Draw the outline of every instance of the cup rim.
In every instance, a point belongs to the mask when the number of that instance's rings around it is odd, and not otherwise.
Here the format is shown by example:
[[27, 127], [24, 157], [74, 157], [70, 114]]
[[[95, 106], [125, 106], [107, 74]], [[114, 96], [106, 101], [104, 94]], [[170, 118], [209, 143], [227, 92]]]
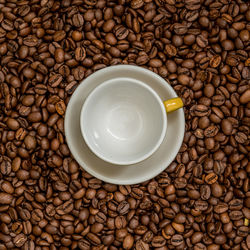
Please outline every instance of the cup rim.
[[[80, 123], [81, 133], [87, 145], [94, 154], [101, 159], [109, 163], [117, 165], [130, 165], [135, 164], [141, 162], [145, 160], [154, 154], [158, 149], [162, 143], [166, 135], [167, 127], [167, 114], [163, 101], [153, 88], [152, 88], [146, 84], [139, 80], [135, 79], [131, 77], [116, 77], [107, 80], [102, 83], [93, 89], [87, 97], [84, 102], [81, 109], [80, 116]], [[133, 83], [147, 90], [152, 95], [159, 105], [161, 110], [162, 124], [162, 130], [160, 135], [157, 141], [153, 147], [147, 153], [142, 156], [132, 160], [122, 160], [116, 161], [118, 160], [113, 160], [109, 158], [95, 150], [88, 138], [88, 136], [85, 129], [84, 128], [83, 121], [87, 118], [83, 118], [86, 113], [87, 108], [91, 100], [93, 100], [94, 96], [100, 91], [107, 86], [115, 83], [113, 82], [118, 80], [116, 79], [129, 79], [133, 81]]]

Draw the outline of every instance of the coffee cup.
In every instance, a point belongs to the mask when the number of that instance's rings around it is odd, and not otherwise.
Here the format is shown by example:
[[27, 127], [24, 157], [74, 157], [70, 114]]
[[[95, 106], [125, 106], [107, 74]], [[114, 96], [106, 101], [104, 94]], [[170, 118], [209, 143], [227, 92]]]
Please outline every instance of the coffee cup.
[[110, 163], [120, 165], [131, 165], [143, 161], [155, 153], [160, 146], [166, 134], [167, 128], [167, 114], [183, 107], [182, 99], [178, 97], [167, 100], [162, 100], [156, 92], [148, 85], [136, 79], [128, 77], [119, 77], [117, 78], [109, 79], [98, 86], [92, 91], [86, 99], [81, 109], [80, 122], [81, 133], [86, 143], [93, 153], [103, 160]]

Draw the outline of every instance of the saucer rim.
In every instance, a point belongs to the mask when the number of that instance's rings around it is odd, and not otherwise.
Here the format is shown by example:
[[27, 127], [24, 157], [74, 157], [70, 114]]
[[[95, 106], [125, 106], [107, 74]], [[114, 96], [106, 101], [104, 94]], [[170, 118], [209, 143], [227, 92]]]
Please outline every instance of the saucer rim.
[[[141, 175], [132, 179], [128, 180], [120, 180], [117, 178], [107, 177], [97, 172], [86, 164], [81, 158], [74, 150], [72, 145], [68, 126], [70, 126], [67, 118], [69, 115], [69, 110], [74, 108], [70, 106], [77, 95], [76, 89], [73, 94], [72, 94], [68, 103], [64, 121], [65, 139], [66, 137], [67, 144], [74, 159], [78, 162], [79, 166], [83, 168], [83, 170], [87, 172], [93, 176], [105, 182], [114, 184], [119, 185], [132, 185], [144, 182], [154, 178], [165, 170], [172, 163], [176, 156], [179, 151], [183, 141], [185, 132], [185, 120], [184, 109], [182, 108], [178, 110], [180, 113], [180, 128], [179, 139], [176, 144], [176, 154], [172, 154], [168, 159], [164, 161], [164, 166], [160, 166], [156, 169], [145, 176]], [[90, 80], [98, 75], [103, 73], [107, 74], [111, 72], [116, 69], [125, 70], [136, 70], [141, 74], [145, 73], [145, 71], [157, 78], [157, 84], [162, 85], [164, 81], [166, 83], [165, 87], [173, 97], [178, 97], [175, 91], [167, 80], [161, 77], [155, 73], [145, 68], [134, 65], [120, 64], [122, 65], [117, 65], [109, 66], [105, 68], [99, 70], [93, 73], [89, 76], [81, 81], [77, 89], [81, 87], [81, 91], [85, 91], [83, 89], [89, 86], [84, 87], [84, 81]], [[151, 158], [159, 149], [156, 152], [148, 158], [143, 161], [136, 164], [132, 167], [136, 167], [137, 164], [141, 164]], [[131, 165], [124, 165], [121, 167], [125, 168]], [[105, 163], [102, 159], [98, 158], [101, 161]], [[86, 95], [85, 99], [88, 97]]]

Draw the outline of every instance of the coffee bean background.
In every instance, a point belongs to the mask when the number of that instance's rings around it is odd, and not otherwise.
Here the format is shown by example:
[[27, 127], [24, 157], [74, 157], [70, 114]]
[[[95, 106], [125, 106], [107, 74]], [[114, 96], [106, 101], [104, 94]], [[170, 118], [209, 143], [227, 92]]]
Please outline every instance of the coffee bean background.
[[[250, 218], [249, 161], [250, 99], [250, 7], [248, 1], [236, 0], [94, 0], [7, 0], [0, 0], [0, 249], [45, 249], [111, 249], [161, 250], [174, 249], [215, 250], [219, 249], [242, 250], [250, 249], [249, 222]], [[120, 186], [104, 183], [83, 171], [72, 157], [65, 141], [63, 125], [65, 110], [70, 97], [82, 80], [94, 72], [107, 66], [117, 64], [132, 64], [150, 69], [169, 81], [185, 103], [186, 131], [183, 144], [174, 162], [163, 173], [151, 180], [134, 186]]]

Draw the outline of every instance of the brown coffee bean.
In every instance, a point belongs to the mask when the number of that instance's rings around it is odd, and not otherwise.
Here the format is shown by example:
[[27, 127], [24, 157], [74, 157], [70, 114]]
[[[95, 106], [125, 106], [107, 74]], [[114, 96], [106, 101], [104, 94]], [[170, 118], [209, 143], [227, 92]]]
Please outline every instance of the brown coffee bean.
[[211, 185], [212, 184], [216, 182], [218, 178], [218, 177], [215, 173], [211, 173], [209, 174], [205, 177], [205, 181], [209, 184]]
[[234, 48], [234, 43], [230, 40], [226, 40], [222, 41], [222, 48], [227, 51], [235, 49]]
[[211, 186], [212, 195], [218, 198], [222, 196], [223, 192], [223, 190], [221, 186], [222, 185], [220, 185], [217, 183], [213, 183]]
[[85, 48], [81, 47], [77, 47], [75, 51], [75, 59], [78, 61], [83, 61], [86, 57], [86, 52]]
[[108, 33], [105, 37], [105, 41], [112, 46], [117, 44], [117, 40], [115, 36], [111, 33]]
[[73, 14], [72, 21], [73, 25], [77, 27], [81, 27], [84, 23], [84, 20], [82, 15], [80, 14], [75, 14], [74, 16]]
[[209, 199], [211, 194], [211, 190], [209, 186], [207, 185], [203, 185], [203, 187], [202, 185], [200, 189], [201, 197], [203, 200], [207, 200]]
[[27, 118], [30, 122], [38, 122], [42, 120], [42, 114], [39, 112], [33, 112], [29, 114]]
[[43, 219], [44, 216], [41, 210], [40, 209], [36, 209], [32, 211], [31, 216], [34, 221], [39, 222]]
[[135, 245], [136, 250], [149, 250], [150, 249], [149, 244], [146, 243], [141, 240], [137, 240], [139, 241], [136, 241], [136, 247]]
[[14, 238], [13, 242], [14, 241], [15, 246], [19, 248], [22, 247], [27, 240], [27, 237], [23, 234], [19, 234]]
[[26, 37], [23, 39], [23, 44], [29, 47], [33, 47], [37, 45], [38, 45], [38, 41], [37, 37], [31, 35]]
[[0, 204], [11, 204], [12, 200], [13, 200], [13, 196], [9, 194], [4, 192], [0, 192]]
[[208, 42], [207, 38], [206, 38], [202, 35], [198, 35], [196, 39], [196, 41], [199, 47], [200, 46], [201, 48], [205, 48], [208, 44]]
[[61, 75], [59, 74], [56, 74], [52, 75], [49, 79], [49, 83], [51, 86], [52, 87], [56, 87], [61, 83], [63, 79]]
[[17, 178], [20, 180], [27, 180], [29, 177], [30, 176], [28, 171], [27, 171], [23, 169], [19, 169], [16, 174]]
[[88, 212], [87, 208], [84, 208], [80, 211], [79, 215], [79, 219], [83, 221], [87, 219], [88, 219], [89, 215], [89, 210]]
[[212, 125], [210, 126], [209, 127], [205, 129], [204, 134], [205, 137], [212, 137], [216, 136], [219, 130], [217, 126]]
[[11, 171], [11, 163], [8, 161], [2, 161], [2, 163], [0, 165], [0, 172], [4, 175], [9, 175]]
[[8, 127], [12, 130], [16, 130], [20, 127], [19, 122], [15, 119], [12, 118], [8, 118], [7, 122], [6, 123]]
[[183, 236], [179, 234], [176, 234], [172, 236], [171, 239], [171, 244], [174, 246], [178, 246], [182, 244], [183, 242]]
[[33, 149], [37, 148], [36, 147], [36, 143], [37, 143], [35, 138], [33, 136], [27, 135], [24, 140], [24, 143], [26, 147], [28, 150]]
[[160, 236], [155, 236], [152, 240], [151, 244], [152, 244], [153, 247], [161, 247], [165, 245], [166, 243], [166, 239], [165, 241], [164, 237]]
[[81, 41], [83, 37], [82, 33], [78, 31], [73, 31], [72, 34], [72, 39], [75, 41]]
[[24, 249], [33, 250], [35, 249], [35, 244], [33, 240], [27, 240], [24, 245]]
[[[126, 38], [127, 37], [129, 33], [128, 29], [127, 29], [123, 26], [117, 26], [115, 29], [115, 35], [118, 40], [122, 40]], [[110, 31], [109, 29], [108, 31]]]
[[217, 205], [216, 205], [214, 209], [215, 212], [219, 214], [224, 213], [228, 210], [228, 205], [226, 203], [222, 203]]
[[179, 224], [174, 222], [173, 221], [172, 226], [177, 232], [182, 233], [184, 232], [184, 228], [183, 224]]
[[240, 102], [243, 104], [250, 102], [250, 89], [247, 90], [242, 94], [240, 98]]
[[60, 31], [56, 31], [54, 35], [53, 36], [54, 41], [56, 42], [60, 41], [64, 39], [66, 35], [65, 31], [61, 30]]
[[124, 238], [123, 243], [123, 249], [131, 249], [132, 248], [134, 243], [134, 239], [132, 235], [128, 235]]
[[62, 48], [58, 48], [55, 50], [55, 54], [54, 54], [56, 62], [59, 63], [65, 62], [64, 61], [65, 54], [63, 49]]
[[210, 66], [214, 68], [218, 67], [220, 65], [221, 61], [221, 57], [218, 55], [213, 56], [210, 60]]
[[238, 210], [242, 209], [242, 207], [243, 205], [241, 200], [237, 199], [234, 199], [230, 201], [229, 204], [229, 209], [232, 210]]
[[165, 47], [165, 51], [168, 56], [171, 57], [175, 56], [177, 53], [177, 52], [176, 48], [172, 45], [166, 45]]
[[225, 135], [231, 135], [233, 129], [232, 124], [230, 121], [231, 120], [225, 119], [223, 120], [222, 121], [221, 126], [222, 130]]
[[66, 107], [65, 103], [61, 100], [62, 101], [57, 102], [55, 106], [56, 110], [59, 115], [64, 115], [65, 111], [66, 111]]
[[203, 211], [207, 210], [208, 206], [208, 203], [206, 201], [198, 200], [199, 201], [195, 201], [195, 209], [199, 211]]
[[186, 75], [183, 74], [178, 76], [178, 81], [183, 85], [188, 85], [190, 82], [190, 78]]

